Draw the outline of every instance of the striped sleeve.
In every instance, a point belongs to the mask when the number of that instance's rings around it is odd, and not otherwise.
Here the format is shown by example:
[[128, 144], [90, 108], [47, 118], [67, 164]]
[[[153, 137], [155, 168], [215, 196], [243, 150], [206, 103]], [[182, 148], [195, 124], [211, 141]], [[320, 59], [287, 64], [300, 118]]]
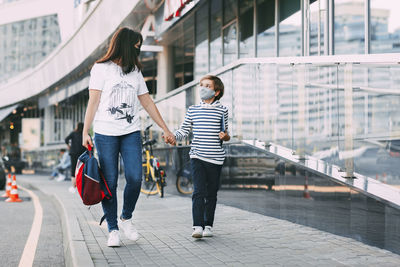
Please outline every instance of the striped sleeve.
[[180, 128], [181, 129], [176, 130], [174, 134], [176, 139], [177, 140], [179, 141], [188, 136], [191, 130], [192, 126], [192, 118], [191, 109], [190, 106], [185, 116], [184, 122], [182, 124]]
[[223, 115], [224, 116], [224, 120], [225, 126], [224, 124], [225, 128], [225, 132], [228, 133], [228, 109], [226, 108]]

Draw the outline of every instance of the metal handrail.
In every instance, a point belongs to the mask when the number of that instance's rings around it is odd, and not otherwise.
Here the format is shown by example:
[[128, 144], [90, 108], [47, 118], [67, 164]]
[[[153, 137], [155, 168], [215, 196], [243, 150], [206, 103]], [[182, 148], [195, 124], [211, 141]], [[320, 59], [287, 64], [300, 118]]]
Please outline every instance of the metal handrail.
[[[388, 54], [380, 54], [358, 55], [323, 56], [292, 57], [275, 57], [253, 58], [241, 58], [225, 66], [218, 68], [208, 74], [217, 76], [246, 64], [264, 64], [287, 65], [305, 65], [328, 66], [334, 66], [344, 64], [370, 65], [377, 66], [386, 67], [390, 65], [400, 65], [400, 53], [392, 53]], [[200, 80], [196, 79], [171, 91], [154, 102], [159, 103], [176, 95], [198, 84]], [[363, 87], [366, 91], [371, 88]], [[389, 92], [393, 92], [390, 88]]]

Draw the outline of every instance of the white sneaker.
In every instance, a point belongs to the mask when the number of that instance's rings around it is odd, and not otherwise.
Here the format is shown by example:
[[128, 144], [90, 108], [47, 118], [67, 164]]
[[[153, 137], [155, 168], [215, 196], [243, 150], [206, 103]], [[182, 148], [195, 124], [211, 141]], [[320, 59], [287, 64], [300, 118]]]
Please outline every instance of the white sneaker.
[[107, 241], [107, 246], [112, 247], [119, 247], [120, 245], [120, 235], [118, 230], [114, 230], [109, 233], [108, 243]]
[[212, 237], [213, 235], [212, 231], [212, 227], [210, 226], [205, 226], [205, 227], [202, 234], [204, 238], [205, 237]]
[[129, 239], [133, 241], [137, 241], [139, 239], [139, 235], [133, 224], [132, 217], [131, 219], [125, 220], [120, 219], [120, 224], [119, 226], [122, 231], [123, 231], [125, 236]]
[[192, 237], [195, 238], [202, 238], [203, 236], [203, 228], [200, 226], [193, 226], [193, 230], [194, 230], [192, 234]]
[[58, 182], [65, 181], [66, 177], [65, 175], [61, 174], [57, 175], [60, 176], [55, 180]]

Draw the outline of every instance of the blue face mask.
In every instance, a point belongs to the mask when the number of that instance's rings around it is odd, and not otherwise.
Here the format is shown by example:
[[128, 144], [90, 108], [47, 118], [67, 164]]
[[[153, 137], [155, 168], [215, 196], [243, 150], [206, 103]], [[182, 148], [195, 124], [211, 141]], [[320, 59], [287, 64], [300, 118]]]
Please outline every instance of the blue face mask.
[[200, 98], [203, 100], [207, 100], [213, 98], [215, 95], [215, 91], [206, 87], [200, 87]]

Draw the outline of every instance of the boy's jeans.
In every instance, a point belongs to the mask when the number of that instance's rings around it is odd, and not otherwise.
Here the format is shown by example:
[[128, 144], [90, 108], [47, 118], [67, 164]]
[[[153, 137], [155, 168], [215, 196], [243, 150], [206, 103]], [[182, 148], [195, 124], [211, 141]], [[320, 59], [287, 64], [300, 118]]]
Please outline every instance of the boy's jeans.
[[117, 215], [117, 196], [116, 192], [118, 180], [118, 162], [120, 152], [124, 163], [124, 169], [126, 181], [126, 185], [124, 190], [122, 216], [123, 219], [130, 219], [135, 208], [136, 203], [140, 193], [142, 177], [142, 144], [140, 132], [138, 131], [126, 135], [118, 136], [108, 136], [95, 133], [95, 143], [101, 168], [112, 194], [112, 200], [103, 199], [102, 204], [103, 210], [106, 216], [109, 233], [113, 230], [118, 230]]
[[194, 190], [192, 197], [192, 206], [193, 226], [200, 226], [204, 228], [204, 226], [213, 226], [214, 216], [216, 207], [217, 197], [217, 192], [220, 186], [220, 176], [222, 165], [213, 164], [202, 160], [196, 159], [191, 159], [191, 167], [193, 180]]

